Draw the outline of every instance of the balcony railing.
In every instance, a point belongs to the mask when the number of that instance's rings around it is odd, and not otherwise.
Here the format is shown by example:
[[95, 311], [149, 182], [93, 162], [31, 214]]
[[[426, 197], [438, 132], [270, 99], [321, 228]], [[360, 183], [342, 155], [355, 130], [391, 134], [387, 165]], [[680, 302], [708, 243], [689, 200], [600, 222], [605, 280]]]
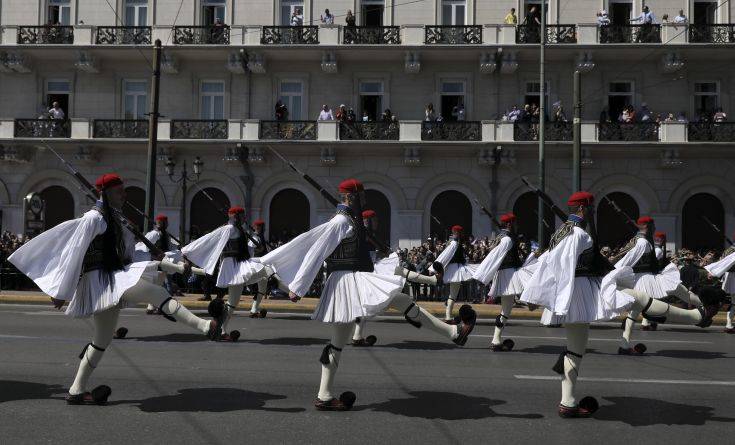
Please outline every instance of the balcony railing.
[[599, 124], [599, 141], [651, 141], [655, 142], [659, 141], [659, 124], [655, 122], [641, 122], [629, 123], [607, 122]]
[[269, 140], [316, 140], [317, 136], [317, 123], [314, 121], [261, 121], [259, 138]]
[[425, 44], [482, 44], [482, 26], [477, 25], [455, 26], [443, 26], [427, 25], [425, 28]]
[[14, 124], [14, 137], [19, 138], [66, 138], [70, 137], [70, 121], [59, 119], [15, 119]]
[[735, 142], [735, 122], [706, 122], [702, 123], [688, 123], [688, 141], [693, 142]]
[[94, 120], [93, 125], [93, 138], [148, 138], [149, 124], [147, 120]]
[[[573, 126], [571, 122], [546, 122], [544, 129], [544, 139], [547, 141], [571, 141], [573, 137]], [[514, 125], [514, 141], [539, 141], [539, 123], [534, 123], [516, 122]]]
[[623, 43], [661, 43], [661, 25], [657, 24], [629, 24], [627, 25], [608, 25], [599, 27], [599, 42], [604, 44]]
[[263, 26], [261, 40], [261, 44], [280, 44], [284, 45], [297, 44], [319, 44], [318, 33], [318, 26]]
[[74, 40], [74, 28], [71, 26], [22, 26], [18, 27], [17, 44], [73, 44]]
[[122, 44], [131, 45], [149, 45], [152, 43], [151, 36], [151, 27], [145, 26], [105, 26], [96, 28], [96, 44], [101, 44], [118, 45]]
[[401, 43], [400, 34], [400, 28], [397, 26], [384, 26], [376, 27], [370, 26], [352, 27], [348, 26], [343, 28], [343, 44], [361, 44], [384, 45], [397, 45]]
[[173, 43], [179, 45], [185, 44], [194, 45], [200, 45], [204, 44], [215, 45], [226, 45], [230, 43], [230, 27], [226, 25], [211, 25], [207, 26], [174, 26], [173, 31]]
[[480, 141], [482, 136], [481, 125], [480, 121], [458, 121], [454, 122], [444, 121], [437, 121], [433, 122], [423, 121], [422, 126], [421, 139], [427, 141]]
[[399, 122], [339, 122], [339, 136], [340, 140], [399, 140]]
[[[577, 43], [576, 25], [569, 25], [559, 24], [557, 25], [547, 25], [546, 32], [546, 43], [553, 44], [572, 44]], [[523, 44], [536, 44], [540, 43], [540, 26], [520, 25], [516, 27], [516, 43]]]
[[689, 24], [689, 43], [731, 43], [735, 42], [735, 24], [709, 24], [703, 25]]
[[171, 139], [227, 139], [228, 135], [228, 122], [225, 120], [171, 120]]

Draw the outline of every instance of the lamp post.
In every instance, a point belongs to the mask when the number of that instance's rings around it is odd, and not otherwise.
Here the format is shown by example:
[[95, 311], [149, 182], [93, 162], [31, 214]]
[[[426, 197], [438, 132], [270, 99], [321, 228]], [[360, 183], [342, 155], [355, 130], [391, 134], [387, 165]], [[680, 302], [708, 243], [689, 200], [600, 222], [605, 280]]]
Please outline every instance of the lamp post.
[[165, 170], [170, 180], [175, 183], [181, 183], [182, 193], [180, 213], [180, 217], [179, 238], [183, 246], [186, 242], [185, 240], [186, 228], [186, 213], [187, 191], [187, 181], [197, 181], [200, 177], [203, 161], [197, 156], [193, 162], [193, 176], [189, 176], [186, 166], [186, 160], [182, 164], [182, 170], [179, 176], [176, 178], [174, 169], [176, 164], [172, 157], [168, 157], [165, 164]]

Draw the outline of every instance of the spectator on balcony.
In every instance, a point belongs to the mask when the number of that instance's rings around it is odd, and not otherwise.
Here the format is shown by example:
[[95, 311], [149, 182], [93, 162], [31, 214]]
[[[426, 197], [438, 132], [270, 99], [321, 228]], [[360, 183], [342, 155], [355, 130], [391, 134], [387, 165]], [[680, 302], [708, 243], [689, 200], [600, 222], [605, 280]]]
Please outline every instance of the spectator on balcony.
[[532, 6], [527, 14], [525, 19], [524, 24], [528, 26], [537, 26], [535, 27], [541, 26], [541, 15], [538, 10], [537, 6]]
[[638, 113], [638, 117], [641, 122], [645, 122], [652, 121], [654, 117], [646, 102], [643, 102], [640, 109]]
[[325, 9], [324, 14], [320, 16], [321, 23], [324, 24], [330, 25], [334, 24], [334, 15], [330, 13], [329, 9]]
[[466, 117], [465, 112], [465, 108], [462, 102], [460, 102], [457, 106], [453, 107], [452, 112], [451, 111], [452, 116], [455, 121], [465, 121]]
[[686, 24], [688, 21], [687, 17], [685, 15], [683, 10], [679, 10], [679, 14], [674, 18], [674, 23], [677, 24]]
[[561, 100], [559, 100], [552, 104], [553, 112], [553, 121], [559, 123], [563, 122], [567, 122], [567, 119]]
[[685, 112], [681, 111], [677, 116], [676, 121], [685, 123], [689, 121], [688, 120], [686, 117], [686, 116]]
[[511, 8], [509, 13], [505, 16], [504, 21], [505, 24], [512, 25], [517, 25], [517, 19], [516, 12], [515, 8]]
[[356, 25], [356, 19], [351, 10], [347, 10], [347, 13], [345, 19], [347, 27], [355, 27]]
[[225, 34], [225, 30], [226, 26], [225, 25], [220, 18], [216, 18], [212, 26], [211, 31], [211, 41], [210, 43], [214, 44], [227, 43], [225, 37], [224, 39]]
[[523, 23], [526, 27], [526, 39], [524, 43], [540, 43], [540, 34], [541, 16], [536, 6], [532, 6], [527, 14], [525, 19]]
[[335, 115], [336, 120], [340, 122], [345, 121], [347, 117], [347, 110], [345, 105], [341, 104], [338, 109]]
[[330, 121], [335, 120], [334, 116], [331, 109], [327, 106], [329, 105], [324, 104], [320, 112], [318, 119], [320, 121]]
[[604, 9], [597, 13], [597, 25], [600, 26], [605, 26], [610, 25], [611, 21], [608, 14], [606, 10], [605, 11]]
[[353, 108], [350, 107], [348, 110], [347, 115], [346, 121], [349, 123], [353, 123], [356, 122], [356, 115]]
[[677, 120], [673, 113], [668, 113], [668, 114], [664, 121], [667, 122], [676, 122]]
[[298, 27], [303, 26], [303, 16], [301, 10], [301, 9], [296, 8], [298, 9], [295, 9], [291, 17], [291, 26]]
[[507, 114], [507, 120], [510, 122], [516, 122], [520, 116], [521, 112], [518, 107], [514, 105], [511, 109]]
[[634, 123], [636, 120], [636, 113], [632, 105], [627, 105], [623, 110], [620, 116], [619, 121], [619, 122], [626, 123]]
[[60, 120], [64, 120], [65, 118], [65, 114], [63, 110], [61, 108], [59, 102], [56, 101], [52, 103], [52, 108], [48, 109], [48, 114], [51, 119]]
[[361, 119], [362, 122], [370, 122], [370, 118], [367, 111], [363, 111]]
[[604, 107], [600, 113], [599, 120], [599, 124], [605, 124], [610, 122], [610, 117], [609, 112], [607, 107]]
[[278, 121], [286, 121], [288, 118], [288, 110], [285, 104], [280, 100], [278, 100], [275, 106], [275, 120]]
[[642, 25], [636, 39], [637, 43], [654, 42], [658, 40], [654, 32], [653, 25], [655, 22], [655, 17], [648, 7], [649, 6], [644, 6], [642, 12], [638, 17], [631, 20], [630, 23], [638, 22]]
[[382, 114], [381, 117], [381, 122], [388, 123], [393, 121], [395, 116], [394, 117], [390, 109], [386, 108]]
[[724, 122], [728, 119], [726, 114], [721, 107], [718, 107], [715, 112], [713, 116], [713, 120], [715, 123]]
[[425, 111], [425, 116], [424, 121], [431, 122], [437, 121], [436, 120], [436, 112], [435, 114], [433, 103], [430, 103], [426, 106]]

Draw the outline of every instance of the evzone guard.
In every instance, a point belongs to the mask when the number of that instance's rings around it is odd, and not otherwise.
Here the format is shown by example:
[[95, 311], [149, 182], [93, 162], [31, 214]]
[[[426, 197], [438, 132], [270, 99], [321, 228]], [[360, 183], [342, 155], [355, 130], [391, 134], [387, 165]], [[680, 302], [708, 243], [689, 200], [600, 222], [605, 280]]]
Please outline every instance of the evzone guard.
[[[252, 258], [258, 258], [264, 256], [268, 251], [268, 245], [264, 233], [265, 221], [261, 219], [253, 220], [253, 231], [249, 240], [248, 243], [249, 252]], [[253, 298], [250, 311], [250, 318], [265, 318], [268, 310], [259, 308], [265, 295], [265, 292], [261, 292], [259, 287]], [[266, 290], [268, 287], [266, 281]]]
[[67, 404], [105, 404], [111, 392], [110, 386], [102, 385], [87, 391], [88, 380], [111, 342], [121, 307], [128, 303], [153, 303], [165, 318], [183, 323], [213, 340], [218, 337], [221, 317], [214, 320], [205, 320], [194, 315], [177, 301], [160, 284], [160, 270], [169, 273], [188, 273], [183, 265], [160, 261], [160, 254], [156, 261], [131, 262], [135, 254], [135, 239], [130, 230], [124, 230], [122, 224], [127, 222], [120, 212], [126, 197], [123, 182], [117, 174], [104, 174], [95, 183], [98, 199], [92, 208], [79, 218], [62, 223], [32, 239], [9, 257], [9, 261], [36, 283], [42, 291], [51, 296], [53, 305], [60, 310], [67, 302], [66, 314], [78, 318], [94, 317], [94, 339], [85, 346], [79, 357], [81, 361], [74, 381], [66, 397]]
[[587, 192], [576, 192], [567, 201], [570, 213], [567, 220], [552, 236], [548, 249], [539, 259], [538, 267], [525, 288], [520, 300], [546, 307], [556, 314], [563, 315], [567, 341], [566, 350], [561, 353], [553, 370], [562, 375], [562, 395], [558, 410], [559, 415], [564, 418], [589, 417], [598, 409], [598, 403], [592, 396], [578, 400], [575, 396], [575, 388], [583, 355], [588, 341], [589, 323], [600, 320], [608, 320], [628, 310], [637, 310], [645, 317], [660, 323], [668, 322], [706, 326], [710, 325], [720, 306], [720, 295], [704, 291], [700, 296], [705, 305], [691, 310], [681, 309], [650, 297], [639, 291], [633, 290], [633, 272], [629, 266], [607, 272], [611, 267], [596, 249], [594, 218], [594, 196]]
[[[168, 232], [168, 218], [165, 214], [160, 214], [155, 217], [155, 224], [152, 230], [146, 233], [144, 236], [160, 250], [166, 253], [164, 260], [170, 260], [174, 262], [181, 262], [182, 256], [179, 244], [171, 238]], [[171, 278], [166, 274], [164, 282], [164, 286], [173, 296], [173, 290], [171, 284]], [[147, 307], [146, 313], [150, 315], [154, 314], [158, 314], [158, 310], [150, 303]], [[148, 253], [147, 247], [142, 243], [136, 245], [136, 251]], [[151, 258], [143, 258], [148, 260]]]
[[[425, 327], [442, 335], [459, 345], [464, 345], [475, 325], [476, 314], [468, 304], [460, 308], [460, 322], [456, 325], [448, 325], [414, 304], [411, 297], [401, 292], [405, 282], [403, 277], [376, 273], [369, 252], [366, 231], [360, 215], [365, 201], [364, 186], [357, 179], [348, 179], [339, 184], [341, 203], [337, 204], [336, 214], [331, 220], [312, 229], [259, 259], [264, 264], [270, 265], [288, 285], [291, 299], [298, 299], [308, 291], [325, 260], [328, 274], [321, 297], [311, 318], [331, 325], [332, 334], [330, 342], [325, 346], [319, 359], [322, 367], [322, 375], [318, 394], [314, 404], [317, 410], [342, 411], [350, 409], [356, 400], [356, 394], [346, 391], [337, 398], [334, 394], [334, 383], [342, 349], [349, 339], [356, 319], [374, 316], [388, 308], [399, 310], [410, 324], [418, 328]], [[330, 202], [338, 202], [332, 197]]]
[[[452, 323], [456, 321], [453, 316], [453, 311], [454, 305], [460, 291], [462, 284], [471, 280], [477, 267], [477, 264], [467, 264], [467, 260], [462, 242], [463, 227], [459, 225], [455, 225], [451, 227], [452, 236], [450, 241], [436, 259], [434, 264], [438, 263], [442, 265], [443, 269], [443, 283], [449, 283], [449, 295], [446, 303], [445, 322]], [[429, 272], [435, 272], [433, 265]]]
[[[732, 296], [735, 295], [735, 246], [729, 246], [722, 254], [718, 261], [704, 267], [711, 276], [718, 278], [722, 278], [722, 289], [732, 300]], [[726, 324], [724, 332], [730, 334], [735, 333], [735, 328], [733, 325], [733, 320], [735, 317], [735, 305], [731, 300], [726, 317]]]

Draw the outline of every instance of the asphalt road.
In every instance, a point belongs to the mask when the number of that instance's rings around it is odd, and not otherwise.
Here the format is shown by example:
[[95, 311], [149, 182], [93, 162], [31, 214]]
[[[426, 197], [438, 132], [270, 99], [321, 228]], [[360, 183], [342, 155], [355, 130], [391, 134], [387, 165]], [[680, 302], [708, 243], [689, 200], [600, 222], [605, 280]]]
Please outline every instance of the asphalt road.
[[616, 356], [618, 328], [611, 324], [598, 326], [590, 333], [591, 341], [582, 366], [579, 396], [595, 395], [602, 406], [594, 419], [563, 420], [555, 414], [561, 387], [551, 368], [563, 344], [564, 329], [539, 328], [535, 322], [516, 322], [505, 330], [516, 342], [516, 351], [493, 354], [486, 349], [492, 329], [487, 323], [479, 326], [465, 348], [458, 348], [435, 335], [392, 318], [368, 324], [369, 331], [379, 337], [374, 348], [345, 348], [336, 387], [358, 393], [355, 410], [343, 413], [316, 412], [311, 405], [318, 388], [320, 366], [317, 360], [328, 335], [328, 328], [301, 315], [271, 314], [265, 319], [236, 318], [231, 326], [243, 330], [243, 339], [235, 344], [211, 343], [182, 326], [136, 310], [125, 310], [120, 323], [130, 329], [129, 339], [114, 341], [92, 378], [91, 385], [108, 384], [114, 389], [108, 407], [67, 406], [62, 399], [75, 374], [80, 349], [91, 339], [91, 321], [72, 319], [43, 306], [0, 305], [0, 443], [31, 443], [198, 443], [217, 444], [246, 443], [570, 443], [719, 443], [729, 441], [735, 428], [734, 336], [723, 334], [720, 327], [707, 330], [671, 327], [655, 332], [634, 331], [635, 339], [646, 342], [650, 351], [646, 357]]

